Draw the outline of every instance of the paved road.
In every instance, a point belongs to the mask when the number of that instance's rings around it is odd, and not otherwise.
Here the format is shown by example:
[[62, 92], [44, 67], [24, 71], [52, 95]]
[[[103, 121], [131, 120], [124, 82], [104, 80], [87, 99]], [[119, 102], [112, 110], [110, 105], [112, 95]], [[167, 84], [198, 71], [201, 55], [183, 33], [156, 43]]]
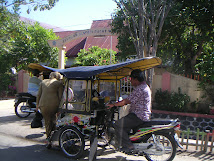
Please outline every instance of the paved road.
[[[39, 161], [37, 160], [44, 161], [49, 161], [47, 160], [56, 161], [68, 161], [66, 160], [73, 161], [65, 157], [62, 152], [59, 148], [55, 147], [50, 150], [46, 149], [44, 144], [45, 138], [44, 134], [45, 130], [44, 128], [38, 128], [34, 129], [30, 128], [30, 123], [33, 118], [33, 115], [25, 119], [21, 119], [16, 116], [14, 112], [14, 100], [0, 100], [0, 160], [7, 161]], [[178, 150], [177, 154], [174, 161], [209, 161], [214, 160], [214, 154], [208, 153], [204, 153], [193, 149], [188, 151], [184, 150]], [[113, 150], [109, 149], [104, 151], [100, 150], [98, 152], [99, 155], [97, 159], [99, 160], [106, 161], [143, 161], [147, 160], [143, 157], [129, 156], [119, 152], [115, 153]], [[85, 157], [79, 160], [84, 161], [88, 160], [88, 156], [87, 151]]]

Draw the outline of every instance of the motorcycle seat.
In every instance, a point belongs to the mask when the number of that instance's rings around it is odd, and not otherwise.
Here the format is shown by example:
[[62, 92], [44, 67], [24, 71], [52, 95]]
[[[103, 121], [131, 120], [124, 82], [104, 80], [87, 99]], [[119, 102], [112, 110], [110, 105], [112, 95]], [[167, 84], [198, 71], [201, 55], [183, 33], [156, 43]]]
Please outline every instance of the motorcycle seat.
[[19, 99], [27, 99], [33, 101], [31, 102], [36, 102], [36, 97], [32, 95], [29, 93], [19, 93], [15, 95], [17, 96], [16, 97]]
[[142, 128], [149, 127], [156, 125], [168, 125], [174, 122], [176, 120], [171, 120], [167, 119], [169, 120], [165, 119], [161, 119], [163, 120], [157, 120], [143, 121], [143, 123], [142, 124], [138, 126], [138, 128]]
[[178, 120], [174, 120], [170, 119], [172, 120], [167, 119], [169, 120], [165, 119], [160, 119], [158, 120], [153, 120], [147, 121], [143, 121], [141, 122], [143, 123], [138, 126], [132, 129], [134, 134], [135, 133], [139, 130], [137, 129], [144, 128], [151, 128], [152, 126], [163, 125], [168, 125]]
[[36, 96], [34, 96], [29, 93], [19, 93], [16, 95], [21, 96], [34, 97]]

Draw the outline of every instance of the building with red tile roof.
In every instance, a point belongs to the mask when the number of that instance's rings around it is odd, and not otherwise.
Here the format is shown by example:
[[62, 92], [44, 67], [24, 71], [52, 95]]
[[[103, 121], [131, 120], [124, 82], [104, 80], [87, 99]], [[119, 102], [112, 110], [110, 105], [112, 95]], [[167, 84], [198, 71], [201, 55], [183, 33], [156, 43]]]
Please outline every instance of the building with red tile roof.
[[[93, 46], [98, 46], [101, 48], [111, 49], [117, 52], [118, 52], [118, 49], [116, 48], [117, 42], [118, 44], [117, 36], [103, 36], [101, 37], [85, 37], [76, 39], [69, 43], [65, 45], [66, 47], [65, 52], [66, 50], [66, 57], [68, 57], [68, 61], [66, 65], [67, 66], [69, 66], [74, 63], [74, 59], [76, 58], [78, 53], [81, 49], [85, 49], [86, 50], [92, 47]], [[111, 25], [111, 19], [106, 19], [108, 20], [95, 20], [93, 21], [90, 29], [100, 28], [104, 28], [112, 26]], [[58, 32], [55, 32], [56, 35], [60, 37], [58, 38], [63, 38], [68, 36], [77, 31], [62, 31]]]
[[[117, 37], [117, 36], [113, 35], [115, 36], [106, 36], [92, 37], [94, 36], [78, 38], [69, 43], [65, 45], [66, 49], [65, 48], [66, 56], [68, 59], [66, 63], [66, 66], [70, 66], [74, 63], [74, 59], [77, 57], [78, 51], [79, 53], [81, 49], [83, 49], [87, 50], [93, 46], [97, 46], [101, 48], [111, 49], [117, 52], [118, 52], [118, 49], [116, 47], [118, 42]], [[43, 23], [40, 23], [41, 26], [47, 29], [53, 29], [53, 32], [62, 39], [78, 31], [67, 31], [61, 28]], [[93, 21], [90, 29], [102, 28], [106, 28], [111, 27], [111, 19], [108, 19], [104, 20], [95, 20]], [[36, 21], [27, 18], [21, 17], [20, 16], [20, 20], [24, 21], [24, 22], [32, 24]]]

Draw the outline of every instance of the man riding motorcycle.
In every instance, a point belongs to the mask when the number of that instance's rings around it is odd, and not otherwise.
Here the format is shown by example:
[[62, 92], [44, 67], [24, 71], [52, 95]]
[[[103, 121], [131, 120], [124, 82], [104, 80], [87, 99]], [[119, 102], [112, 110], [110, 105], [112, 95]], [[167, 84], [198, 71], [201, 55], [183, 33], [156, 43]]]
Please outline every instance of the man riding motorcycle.
[[122, 118], [116, 121], [115, 126], [114, 124], [116, 138], [117, 138], [120, 150], [127, 153], [131, 152], [135, 149], [134, 148], [133, 144], [129, 138], [129, 134], [130, 130], [138, 126], [144, 122], [142, 121], [149, 121], [151, 113], [151, 92], [149, 87], [144, 80], [144, 76], [142, 71], [139, 69], [137, 69], [132, 71], [130, 76], [131, 78], [131, 83], [134, 88], [133, 92], [125, 99], [121, 101], [117, 102], [113, 104], [107, 104], [108, 108], [112, 108], [114, 106], [123, 106], [127, 104], [130, 104], [129, 114]]
[[39, 77], [39, 75], [40, 71], [37, 69], [33, 69], [32, 74], [33, 72], [33, 77], [30, 78], [28, 84], [28, 93], [29, 93], [34, 96], [36, 97], [39, 89], [40, 83], [43, 81], [37, 77]]

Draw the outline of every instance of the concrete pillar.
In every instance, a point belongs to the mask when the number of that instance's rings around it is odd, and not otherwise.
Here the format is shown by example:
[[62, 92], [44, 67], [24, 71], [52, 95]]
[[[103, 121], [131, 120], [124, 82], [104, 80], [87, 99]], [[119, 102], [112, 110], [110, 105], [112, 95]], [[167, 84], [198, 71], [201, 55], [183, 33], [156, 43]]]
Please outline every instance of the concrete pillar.
[[23, 82], [24, 74], [24, 70], [20, 70], [18, 73], [18, 85], [17, 92], [19, 93], [23, 92]]
[[27, 92], [28, 90], [28, 84], [30, 76], [29, 75], [25, 70], [20, 70], [18, 73], [17, 80], [18, 78], [17, 83], [18, 81], [17, 86], [17, 93]]
[[171, 90], [171, 76], [169, 72], [164, 72], [162, 75], [162, 91], [166, 91], [166, 90], [170, 92]]
[[64, 46], [60, 47], [59, 46], [59, 50], [58, 61], [58, 68], [60, 69], [64, 69], [64, 68], [65, 64], [64, 66], [65, 61], [64, 63], [65, 57], [65, 51], [66, 47]]

